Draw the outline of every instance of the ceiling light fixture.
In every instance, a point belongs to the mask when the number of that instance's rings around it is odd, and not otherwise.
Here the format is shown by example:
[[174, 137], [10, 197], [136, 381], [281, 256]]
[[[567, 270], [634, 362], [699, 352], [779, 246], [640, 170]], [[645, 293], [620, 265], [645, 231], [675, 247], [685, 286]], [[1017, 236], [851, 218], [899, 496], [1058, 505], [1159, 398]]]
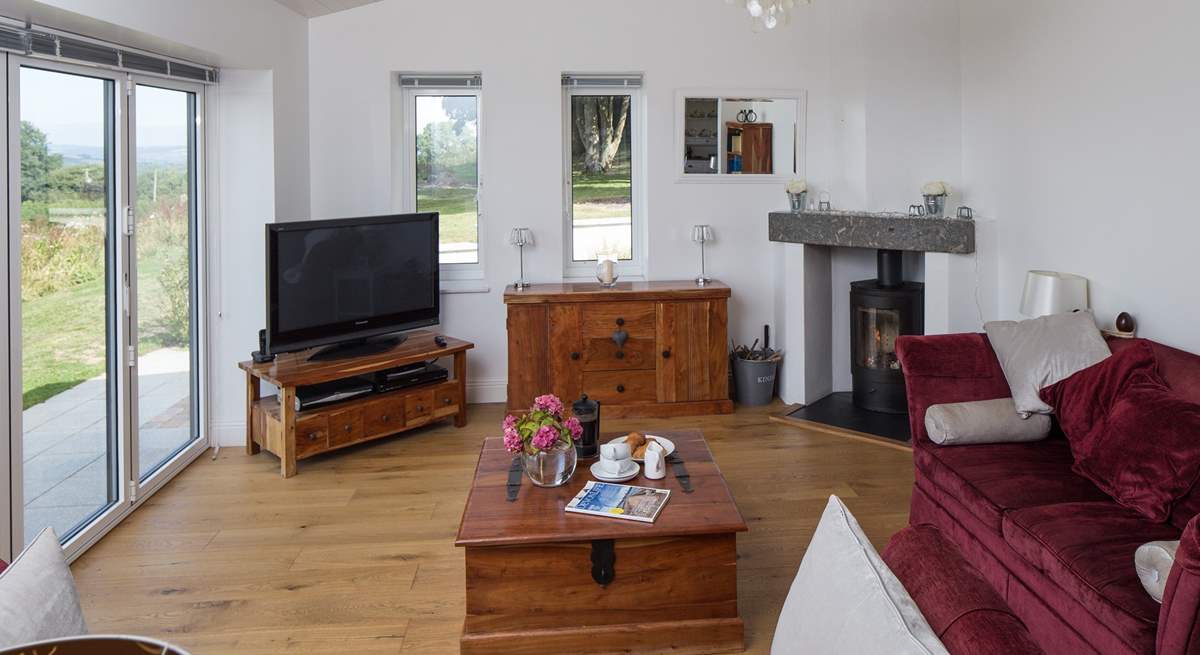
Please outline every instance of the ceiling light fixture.
[[756, 32], [761, 29], [774, 30], [781, 22], [785, 24], [790, 22], [791, 12], [800, 4], [811, 4], [811, 0], [725, 0], [726, 4], [732, 5], [737, 4], [744, 4], [745, 9], [751, 18]]

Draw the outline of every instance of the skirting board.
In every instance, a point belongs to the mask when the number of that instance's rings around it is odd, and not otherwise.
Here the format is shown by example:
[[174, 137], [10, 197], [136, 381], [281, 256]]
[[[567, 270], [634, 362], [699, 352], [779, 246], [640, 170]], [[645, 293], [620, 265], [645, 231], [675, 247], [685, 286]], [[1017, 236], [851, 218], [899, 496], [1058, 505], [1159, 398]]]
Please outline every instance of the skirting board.
[[[506, 401], [507, 391], [507, 380], [503, 378], [494, 378], [475, 380], [468, 378], [467, 383], [467, 404], [502, 403]], [[237, 420], [215, 421], [210, 422], [210, 434], [213, 442], [222, 446], [237, 446], [245, 444], [245, 420]]]

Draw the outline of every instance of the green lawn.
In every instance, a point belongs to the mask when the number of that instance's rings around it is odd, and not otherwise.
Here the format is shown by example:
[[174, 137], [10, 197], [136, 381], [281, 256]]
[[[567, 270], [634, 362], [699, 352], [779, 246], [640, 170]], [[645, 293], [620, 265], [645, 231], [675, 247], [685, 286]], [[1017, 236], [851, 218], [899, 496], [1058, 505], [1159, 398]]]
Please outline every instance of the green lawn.
[[572, 175], [573, 197], [575, 205], [590, 203], [625, 204], [631, 201], [631, 168], [629, 159], [619, 160], [605, 173], [587, 174], [574, 165]]
[[[22, 307], [23, 408], [28, 408], [104, 372], [105, 360], [105, 293], [103, 280], [95, 280], [23, 302]], [[162, 314], [163, 292], [157, 280], [162, 264], [161, 260], [149, 259], [141, 261], [139, 295], [143, 329], [138, 350], [142, 354], [166, 346], [156, 323]]]

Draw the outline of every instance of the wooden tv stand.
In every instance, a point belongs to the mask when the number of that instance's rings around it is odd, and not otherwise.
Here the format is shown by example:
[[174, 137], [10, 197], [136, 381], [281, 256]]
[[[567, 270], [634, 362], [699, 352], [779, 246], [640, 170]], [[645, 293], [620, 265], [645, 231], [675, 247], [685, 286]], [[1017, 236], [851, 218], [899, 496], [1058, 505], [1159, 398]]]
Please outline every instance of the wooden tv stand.
[[[472, 343], [445, 336], [446, 347], [435, 344], [433, 331], [415, 331], [403, 342], [385, 352], [336, 360], [308, 361], [311, 351], [284, 354], [267, 363], [240, 362], [238, 366], [246, 372], [246, 450], [251, 456], [264, 449], [280, 457], [282, 478], [295, 476], [297, 460], [351, 445], [388, 436], [451, 417], [458, 428], [466, 425], [466, 351], [475, 347]], [[301, 412], [295, 410], [296, 387], [311, 385], [370, 374], [378, 371], [453, 355], [453, 370], [451, 379], [337, 403]], [[273, 396], [261, 397], [262, 381], [279, 387], [282, 403]]]

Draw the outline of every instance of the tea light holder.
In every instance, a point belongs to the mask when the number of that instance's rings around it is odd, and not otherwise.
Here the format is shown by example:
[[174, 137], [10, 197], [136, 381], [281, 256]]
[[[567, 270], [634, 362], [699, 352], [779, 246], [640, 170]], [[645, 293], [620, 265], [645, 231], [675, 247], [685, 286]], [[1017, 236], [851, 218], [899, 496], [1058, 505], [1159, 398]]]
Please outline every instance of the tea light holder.
[[706, 275], [705, 246], [706, 243], [714, 240], [714, 233], [712, 229], [709, 225], [695, 225], [692, 229], [691, 237], [692, 241], [700, 244], [701, 262], [701, 274], [695, 280], [696, 284], [702, 286], [709, 283], [713, 280]]

